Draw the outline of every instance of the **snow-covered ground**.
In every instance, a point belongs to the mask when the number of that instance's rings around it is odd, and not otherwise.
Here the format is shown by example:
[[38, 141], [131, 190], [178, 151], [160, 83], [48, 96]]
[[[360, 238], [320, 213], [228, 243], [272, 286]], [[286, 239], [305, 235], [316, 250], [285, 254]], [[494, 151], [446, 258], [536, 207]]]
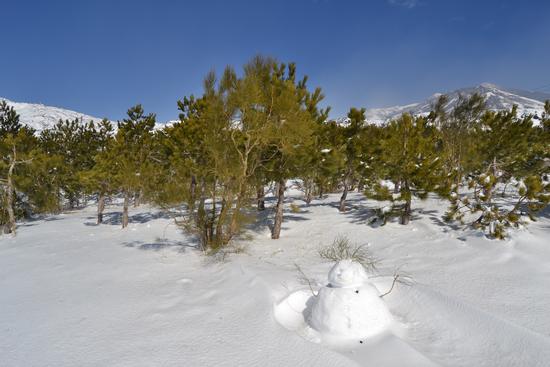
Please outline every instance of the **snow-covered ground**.
[[[201, 255], [192, 240], [177, 228], [169, 217], [150, 207], [132, 209], [129, 229], [120, 230], [120, 206], [110, 206], [105, 225], [95, 226], [94, 207], [20, 224], [17, 238], [0, 237], [0, 367], [56, 366], [437, 366], [549, 366], [550, 357], [550, 218], [547, 214], [524, 230], [514, 232], [507, 241], [488, 240], [474, 232], [452, 229], [440, 221], [445, 202], [434, 199], [416, 203], [415, 219], [407, 227], [392, 223], [375, 229], [365, 223], [375, 203], [353, 193], [348, 213], [340, 214], [337, 209], [338, 195], [315, 201], [308, 207], [298, 199], [288, 199], [300, 205], [301, 213], [286, 212], [281, 240], [270, 240], [266, 221], [251, 226], [248, 239], [241, 241], [246, 251], [229, 255], [223, 262]], [[394, 268], [398, 267], [415, 281], [412, 285], [398, 285], [384, 300], [399, 326], [399, 331], [384, 333], [350, 349], [338, 350], [308, 340], [280, 325], [274, 317], [274, 307], [294, 291], [309, 290], [296, 269], [295, 262], [318, 288], [327, 284], [327, 273], [333, 264], [319, 258], [318, 249], [331, 243], [337, 234], [345, 234], [354, 242], [371, 244], [371, 251], [380, 260], [378, 273], [385, 276], [374, 278], [376, 287], [388, 289]]]

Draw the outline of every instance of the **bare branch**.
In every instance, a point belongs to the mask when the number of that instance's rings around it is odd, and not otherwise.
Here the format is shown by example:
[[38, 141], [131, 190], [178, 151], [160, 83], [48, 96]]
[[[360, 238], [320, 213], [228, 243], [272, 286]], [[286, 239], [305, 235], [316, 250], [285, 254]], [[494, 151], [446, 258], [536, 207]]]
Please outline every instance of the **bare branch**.
[[386, 292], [380, 295], [380, 298], [382, 298], [387, 295], [391, 293], [394, 288], [394, 287], [400, 276], [399, 274], [394, 274], [392, 284], [389, 290]]
[[405, 273], [401, 272], [400, 269], [402, 267], [397, 267], [394, 272], [393, 277], [392, 283], [389, 290], [386, 292], [380, 295], [380, 299], [384, 297], [392, 292], [394, 288], [396, 283], [404, 284], [405, 285], [411, 285], [412, 281], [411, 282], [411, 277]]
[[303, 271], [300, 266], [296, 263], [294, 263], [295, 266], [297, 270], [301, 275], [301, 280], [305, 281], [308, 285], [311, 292], [314, 297], [317, 297], [318, 295], [319, 294], [314, 292], [314, 291], [310, 280]]

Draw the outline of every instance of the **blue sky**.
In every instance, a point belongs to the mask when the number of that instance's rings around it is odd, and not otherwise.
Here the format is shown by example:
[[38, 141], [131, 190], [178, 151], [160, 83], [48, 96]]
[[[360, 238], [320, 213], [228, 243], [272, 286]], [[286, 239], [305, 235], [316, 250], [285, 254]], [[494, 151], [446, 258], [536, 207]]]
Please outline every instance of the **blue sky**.
[[130, 106], [141, 102], [147, 112], [156, 112], [160, 121], [177, 117], [176, 101], [186, 95], [200, 93], [203, 76], [211, 69], [221, 71], [227, 63], [238, 68], [257, 53], [274, 56], [282, 61], [296, 61], [299, 72], [310, 76], [310, 87], [321, 86], [326, 94], [325, 103], [333, 107], [333, 116], [343, 115], [351, 106], [376, 107], [415, 102], [432, 94], [489, 81], [502, 86], [550, 91], [550, 1], [462, 0], [314, 0], [171, 1], [61, 0], [42, 1], [8, 0], [0, 4], [0, 96], [16, 101], [35, 102], [64, 107], [100, 117], [121, 118]]

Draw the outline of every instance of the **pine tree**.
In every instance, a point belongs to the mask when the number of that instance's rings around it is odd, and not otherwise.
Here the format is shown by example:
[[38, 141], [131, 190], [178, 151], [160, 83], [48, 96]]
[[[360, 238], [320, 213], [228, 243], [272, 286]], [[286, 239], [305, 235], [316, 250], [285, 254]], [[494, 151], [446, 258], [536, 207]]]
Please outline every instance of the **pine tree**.
[[348, 192], [353, 183], [356, 179], [356, 175], [360, 158], [362, 131], [364, 127], [366, 109], [362, 108], [362, 109], [351, 108], [347, 116], [349, 123], [341, 131], [343, 140], [340, 149], [343, 155], [343, 161], [342, 174], [341, 172], [343, 192], [340, 199], [339, 209], [340, 213], [345, 211], [345, 203]]
[[440, 183], [440, 192], [445, 196], [458, 196], [460, 187], [462, 187], [464, 177], [477, 169], [480, 163], [479, 160], [478, 148], [477, 123], [486, 110], [486, 102], [481, 95], [475, 93], [468, 97], [460, 94], [453, 110], [447, 115], [446, 108], [449, 104], [448, 97], [444, 95], [440, 97], [434, 106], [428, 120], [434, 123], [438, 128], [441, 133], [442, 143], [444, 149], [442, 153], [444, 181]]
[[118, 184], [123, 196], [123, 201], [122, 228], [127, 228], [129, 221], [129, 205], [131, 197], [138, 201], [148, 182], [148, 180], [153, 173], [153, 165], [151, 160], [153, 141], [153, 130], [155, 126], [156, 118], [154, 114], [145, 115], [142, 106], [138, 104], [127, 111], [127, 118], [118, 123], [118, 129], [113, 143], [112, 152], [115, 168], [113, 174], [113, 178]]
[[18, 215], [16, 206], [17, 196], [17, 192], [20, 192], [26, 187], [20, 183], [24, 177], [20, 172], [22, 166], [30, 164], [32, 160], [33, 151], [37, 145], [33, 129], [23, 127], [19, 121], [19, 116], [12, 107], [7, 106], [6, 101], [1, 101], [0, 106], [0, 197], [2, 204], [0, 214], [0, 224], [4, 224], [4, 233], [9, 233], [16, 234], [16, 220]]
[[330, 107], [321, 109], [317, 106], [324, 98], [320, 88], [316, 88], [312, 93], [307, 93], [305, 102], [306, 107], [313, 118], [315, 123], [313, 129], [312, 137], [310, 144], [302, 146], [304, 147], [297, 151], [298, 156], [296, 161], [298, 165], [297, 170], [300, 174], [297, 177], [301, 179], [301, 187], [304, 194], [304, 199], [307, 205], [310, 204], [316, 191], [319, 193], [323, 191], [321, 188], [324, 184], [325, 180], [324, 176], [325, 172], [330, 165], [327, 161], [327, 154], [333, 150], [327, 147], [329, 146], [327, 138], [328, 115], [330, 111]]
[[19, 116], [13, 107], [8, 105], [6, 101], [2, 100], [0, 103], [0, 139], [5, 137], [9, 134], [16, 135], [19, 130], [23, 127], [19, 120]]
[[[381, 143], [382, 155], [378, 157], [379, 161], [372, 164], [376, 166], [377, 180], [368, 181], [366, 195], [378, 199], [393, 201], [392, 213], [399, 215], [401, 224], [409, 224], [412, 212], [411, 204], [413, 195], [422, 199], [426, 198], [429, 192], [437, 189], [437, 180], [440, 168], [441, 143], [438, 130], [424, 117], [414, 117], [409, 114], [404, 114], [398, 119], [390, 122], [384, 129]], [[381, 179], [392, 180], [396, 188], [395, 193], [392, 195], [387, 188], [379, 183]]]
[[[487, 229], [489, 237], [504, 238], [508, 227], [517, 226], [521, 223], [521, 212], [526, 210], [526, 214], [534, 221], [534, 214], [548, 204], [549, 199], [547, 195], [550, 185], [544, 183], [543, 178], [546, 167], [543, 144], [537, 143], [543, 134], [532, 127], [532, 116], [518, 117], [516, 105], [509, 111], [487, 112], [479, 119], [476, 132], [480, 164], [478, 169], [470, 173], [468, 184], [471, 194], [455, 195], [451, 196], [451, 206], [444, 219], [451, 220], [455, 219], [463, 221], [466, 214], [479, 214], [471, 223], [475, 228]], [[515, 198], [515, 204], [509, 206], [500, 199], [506, 197]], [[516, 190], [511, 192], [506, 190], [511, 181]], [[497, 187], [503, 187], [500, 197], [495, 197]]]
[[204, 249], [217, 249], [225, 245], [240, 232], [249, 215], [247, 210], [252, 203], [251, 198], [256, 196], [257, 208], [262, 210], [264, 185], [271, 181], [277, 182], [279, 191], [275, 228], [281, 224], [284, 199], [284, 183], [287, 178], [297, 177], [302, 165], [303, 152], [309, 151], [314, 122], [326, 119], [326, 113], [316, 108], [322, 97], [320, 90], [308, 91], [304, 80], [296, 82], [294, 65], [287, 66], [279, 64], [272, 59], [258, 56], [245, 65], [243, 75], [239, 76], [230, 66], [226, 68], [219, 81], [213, 72], [207, 75], [204, 82], [204, 93], [200, 98], [186, 97], [179, 101], [180, 121], [164, 129], [159, 136], [160, 161], [169, 162], [160, 166], [166, 180], [155, 195], [155, 202], [167, 206], [185, 202], [190, 219], [184, 226], [196, 232]]
[[[203, 250], [221, 247], [226, 241], [227, 216], [232, 202], [230, 198], [230, 187], [224, 187], [223, 182], [230, 182], [228, 174], [232, 169], [227, 169], [222, 160], [229, 147], [227, 138], [230, 118], [223, 112], [225, 108], [220, 103], [216, 90], [216, 79], [214, 73], [209, 73], [204, 81], [205, 93], [200, 99], [193, 96], [183, 98], [178, 104], [180, 111], [180, 121], [164, 129], [160, 139], [161, 151], [165, 158], [160, 159], [170, 162], [164, 167], [165, 177], [161, 193], [156, 195], [155, 201], [166, 207], [185, 203], [188, 214], [188, 220], [182, 224], [189, 230], [197, 234]], [[234, 162], [227, 156], [229, 165]], [[210, 209], [206, 202], [211, 198]]]
[[58, 167], [55, 173], [59, 187], [59, 205], [62, 206], [62, 201], [67, 199], [70, 209], [80, 205], [85, 189], [84, 184], [81, 180], [82, 173], [91, 169], [94, 164], [94, 158], [99, 148], [99, 133], [94, 122], [90, 121], [87, 123], [78, 118], [73, 120], [61, 120], [50, 129], [43, 130], [40, 135], [40, 142], [43, 150], [53, 157], [55, 156], [62, 160], [63, 164]]
[[324, 193], [336, 191], [341, 181], [341, 169], [345, 166], [344, 157], [342, 150], [343, 141], [342, 128], [336, 121], [327, 121], [321, 125], [319, 132], [320, 136], [319, 151], [321, 156], [317, 166], [315, 168], [317, 172], [315, 181], [318, 191], [318, 195], [321, 199]]
[[270, 148], [273, 155], [269, 163], [269, 171], [268, 176], [271, 180], [276, 182], [276, 190], [277, 202], [275, 210], [275, 216], [272, 231], [272, 239], [279, 239], [283, 219], [284, 197], [287, 179], [298, 176], [300, 152], [305, 149], [313, 143], [313, 135], [317, 118], [325, 113], [318, 109], [317, 105], [323, 97], [319, 88], [312, 93], [307, 90], [307, 76], [296, 82], [296, 65], [292, 63], [287, 66], [286, 64], [272, 64], [268, 87], [264, 89], [269, 101], [273, 101], [269, 104], [267, 122], [271, 128]]
[[115, 172], [115, 157], [113, 153], [113, 126], [109, 120], [103, 119], [97, 126], [91, 125], [87, 132], [87, 140], [90, 148], [88, 154], [92, 159], [91, 164], [83, 169], [79, 172], [79, 179], [83, 186], [86, 193], [97, 195], [97, 224], [103, 223], [103, 214], [105, 207], [107, 196], [113, 194], [117, 187], [114, 177], [113, 172]]

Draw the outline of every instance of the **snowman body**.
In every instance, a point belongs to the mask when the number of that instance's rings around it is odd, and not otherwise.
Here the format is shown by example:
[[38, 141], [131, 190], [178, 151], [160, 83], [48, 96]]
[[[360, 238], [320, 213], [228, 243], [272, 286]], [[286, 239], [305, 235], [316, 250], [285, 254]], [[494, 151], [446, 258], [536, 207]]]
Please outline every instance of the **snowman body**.
[[328, 276], [329, 284], [320, 289], [311, 310], [310, 319], [310, 325], [320, 333], [343, 338], [365, 338], [379, 333], [387, 329], [392, 324], [392, 316], [384, 302], [380, 297], [378, 290], [368, 280], [368, 276], [361, 264], [348, 260], [344, 260], [337, 263], [330, 271]]

